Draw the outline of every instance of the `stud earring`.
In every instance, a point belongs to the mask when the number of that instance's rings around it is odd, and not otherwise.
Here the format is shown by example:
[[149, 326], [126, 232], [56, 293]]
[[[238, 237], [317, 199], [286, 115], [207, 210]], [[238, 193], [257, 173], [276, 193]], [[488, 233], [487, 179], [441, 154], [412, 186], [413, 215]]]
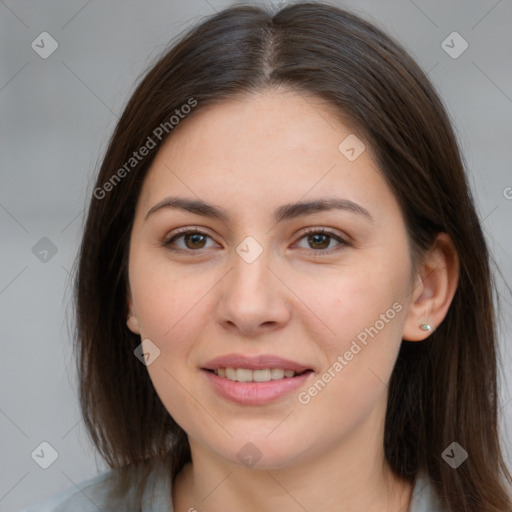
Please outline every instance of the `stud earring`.
[[432, 325], [428, 323], [424, 323], [419, 326], [420, 328], [421, 329], [425, 331], [432, 331], [433, 329]]

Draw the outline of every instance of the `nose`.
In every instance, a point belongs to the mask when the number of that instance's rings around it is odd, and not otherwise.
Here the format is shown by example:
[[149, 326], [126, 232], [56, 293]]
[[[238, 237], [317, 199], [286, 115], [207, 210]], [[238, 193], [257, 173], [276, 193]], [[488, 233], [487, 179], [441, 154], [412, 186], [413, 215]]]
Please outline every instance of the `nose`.
[[248, 337], [254, 337], [282, 327], [288, 323], [291, 317], [291, 302], [288, 290], [276, 271], [271, 266], [271, 262], [267, 252], [263, 251], [256, 260], [249, 263], [233, 251], [233, 268], [220, 283], [220, 296], [217, 311], [217, 317], [222, 326], [236, 334]]

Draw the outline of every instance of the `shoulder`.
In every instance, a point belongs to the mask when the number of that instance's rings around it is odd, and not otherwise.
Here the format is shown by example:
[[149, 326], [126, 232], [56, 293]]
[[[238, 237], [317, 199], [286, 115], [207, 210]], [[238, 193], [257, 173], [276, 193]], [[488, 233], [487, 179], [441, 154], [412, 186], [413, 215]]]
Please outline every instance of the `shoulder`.
[[19, 512], [54, 512], [67, 509], [86, 512], [94, 510], [97, 512], [98, 508], [103, 509], [102, 505], [110, 490], [115, 473], [114, 471], [107, 471], [82, 482], [77, 487], [73, 486], [60, 493], [53, 496], [35, 505], [26, 508]]
[[[170, 477], [163, 467], [153, 467], [147, 480], [143, 491], [142, 502], [136, 502], [136, 485], [130, 485], [126, 492], [121, 496], [114, 492], [118, 483], [120, 474], [118, 470], [112, 470], [102, 473], [80, 483], [35, 505], [25, 508], [19, 512], [63, 512], [67, 511], [78, 512], [111, 512], [122, 510], [127, 512], [134, 511], [141, 511], [166, 510], [172, 512]], [[129, 478], [136, 479], [141, 475], [140, 471], [133, 471]]]
[[427, 473], [421, 470], [417, 475], [413, 489], [411, 505], [408, 512], [445, 512], [445, 509], [441, 505], [436, 493], [433, 485]]

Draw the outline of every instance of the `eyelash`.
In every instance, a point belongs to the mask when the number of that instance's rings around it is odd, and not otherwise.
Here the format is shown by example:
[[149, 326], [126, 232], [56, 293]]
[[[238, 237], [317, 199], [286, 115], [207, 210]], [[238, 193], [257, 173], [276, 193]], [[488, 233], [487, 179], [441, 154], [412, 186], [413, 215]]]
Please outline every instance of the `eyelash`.
[[[340, 243], [337, 247], [325, 250], [317, 250], [311, 249], [316, 257], [318, 255], [330, 254], [340, 249], [344, 246], [351, 246], [351, 243], [345, 240], [335, 233], [324, 228], [312, 228], [302, 233], [298, 240], [301, 240], [309, 235], [317, 234], [326, 235], [330, 238], [334, 239]], [[189, 234], [197, 234], [211, 238], [208, 234], [196, 229], [184, 228], [174, 233], [170, 238], [166, 239], [163, 243], [164, 247], [174, 252], [178, 253], [197, 254], [203, 250], [201, 249], [184, 249], [172, 247], [172, 243], [183, 236]]]

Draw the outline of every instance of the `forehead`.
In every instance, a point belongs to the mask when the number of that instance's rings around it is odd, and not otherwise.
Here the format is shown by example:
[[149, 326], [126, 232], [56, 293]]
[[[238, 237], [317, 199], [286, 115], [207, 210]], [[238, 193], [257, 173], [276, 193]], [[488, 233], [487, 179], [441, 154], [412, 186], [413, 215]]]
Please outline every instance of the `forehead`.
[[[140, 198], [141, 208], [146, 211], [168, 194], [208, 199], [212, 202], [261, 211], [273, 203], [280, 204], [332, 194], [354, 201], [370, 203], [372, 209], [378, 209], [395, 200], [373, 159], [370, 146], [336, 115], [332, 106], [321, 99], [287, 90], [268, 90], [262, 92], [233, 98], [197, 111], [180, 125], [159, 150], [146, 177]], [[351, 161], [342, 151], [345, 140], [359, 142], [364, 149], [356, 159]]]
[[303, 94], [284, 88], [279, 88], [238, 95], [218, 103], [207, 105], [203, 110], [200, 104], [168, 140], [163, 149], [169, 146], [189, 152], [193, 150], [204, 152], [207, 147], [209, 155], [221, 158], [229, 151], [229, 157], [233, 159], [238, 157], [244, 160], [248, 150], [253, 158], [258, 155], [265, 159], [269, 154], [292, 160], [291, 150], [298, 156], [310, 157], [317, 153], [325, 153], [330, 146], [331, 153], [337, 154], [340, 134], [353, 132], [349, 125], [341, 121], [341, 115], [337, 114], [332, 104], [316, 96]]

